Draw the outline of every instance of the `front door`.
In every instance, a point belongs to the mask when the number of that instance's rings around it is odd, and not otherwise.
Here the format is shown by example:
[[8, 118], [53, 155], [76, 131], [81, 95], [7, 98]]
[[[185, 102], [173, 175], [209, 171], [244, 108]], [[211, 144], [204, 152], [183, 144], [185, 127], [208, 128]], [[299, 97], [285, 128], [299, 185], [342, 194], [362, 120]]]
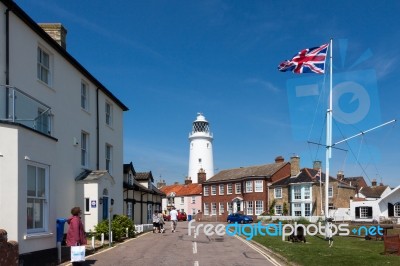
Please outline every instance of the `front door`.
[[103, 220], [107, 220], [108, 218], [108, 197], [105, 197], [104, 195], [103, 200]]

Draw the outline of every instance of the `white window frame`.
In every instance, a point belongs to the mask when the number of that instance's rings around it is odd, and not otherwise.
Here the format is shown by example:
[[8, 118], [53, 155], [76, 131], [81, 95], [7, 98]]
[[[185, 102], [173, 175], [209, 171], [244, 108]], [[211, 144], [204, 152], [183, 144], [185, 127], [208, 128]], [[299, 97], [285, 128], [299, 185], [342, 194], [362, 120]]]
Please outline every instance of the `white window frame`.
[[[293, 216], [301, 217], [302, 215], [301, 207], [301, 203], [294, 203], [293, 206]], [[297, 214], [299, 215], [296, 215]]]
[[253, 215], [253, 201], [247, 201], [246, 203], [247, 215]]
[[309, 186], [304, 186], [304, 199], [307, 200], [311, 199], [311, 187]]
[[208, 203], [204, 203], [204, 215], [209, 215], [209, 207]]
[[106, 144], [105, 153], [106, 169], [111, 175], [113, 171], [113, 146], [109, 144]]
[[281, 205], [275, 205], [275, 215], [282, 215], [283, 213], [283, 206]]
[[193, 196], [191, 198], [191, 203], [194, 204], [196, 203], [196, 198], [197, 197]]
[[329, 198], [333, 198], [333, 186], [329, 186], [328, 192], [328, 196]]
[[235, 183], [235, 194], [241, 194], [241, 183]]
[[216, 188], [216, 185], [211, 185], [211, 195], [216, 195], [216, 190], [217, 192]]
[[[49, 86], [53, 85], [52, 84], [51, 79], [52, 79], [51, 62], [52, 58], [50, 53], [42, 47], [38, 46], [37, 53], [37, 79], [42, 82]], [[47, 61], [46, 59], [47, 56]]]
[[217, 204], [214, 202], [212, 202], [211, 205], [211, 215], [216, 215], [217, 213]]
[[400, 217], [400, 203], [398, 202], [394, 204], [393, 207], [393, 213], [394, 217]]
[[302, 199], [301, 186], [297, 185], [296, 184], [293, 188], [293, 199], [296, 200], [300, 200]]
[[232, 214], [233, 212], [233, 202], [227, 202], [227, 206], [228, 214]]
[[[27, 189], [26, 193], [27, 197], [27, 224], [26, 222], [27, 233], [29, 234], [48, 231], [49, 217], [49, 166], [37, 163], [32, 162], [28, 162], [27, 167]], [[31, 228], [28, 228], [28, 221], [29, 213], [32, 213], [32, 224]], [[35, 187], [29, 194], [28, 191], [29, 188], [32, 183], [32, 178], [34, 178], [33, 182]], [[41, 220], [42, 226], [35, 226], [33, 222], [38, 220]], [[40, 189], [40, 185], [44, 192], [39, 190]], [[40, 208], [43, 211], [40, 214]], [[41, 191], [42, 195], [38, 195]], [[32, 173], [35, 176], [31, 176]]]
[[219, 213], [221, 216], [224, 212], [224, 204], [225, 203], [221, 202], [219, 204]]
[[203, 191], [204, 189], [204, 196], [209, 196], [209, 186], [204, 186]]
[[275, 187], [274, 190], [274, 198], [282, 198], [282, 187]]
[[219, 187], [219, 195], [224, 195], [225, 191], [224, 193], [225, 187], [225, 185], [224, 184], [220, 184]]
[[81, 108], [88, 112], [89, 108], [89, 93], [88, 84], [86, 82], [82, 81], [81, 82]]
[[184, 197], [180, 197], [181, 201], [181, 204], [184, 204]]
[[252, 193], [253, 191], [253, 181], [251, 180], [247, 181], [246, 182], [246, 193]]
[[255, 180], [254, 183], [254, 187], [255, 187], [254, 191], [257, 192], [263, 192], [263, 180]]
[[370, 208], [370, 206], [360, 206], [360, 210], [359, 208], [360, 214], [360, 219], [366, 219], [370, 218], [368, 216], [368, 208]]
[[113, 105], [107, 101], [105, 103], [105, 119], [106, 125], [107, 125], [111, 127], [113, 126]]
[[87, 168], [89, 168], [89, 134], [86, 132], [82, 131], [81, 134], [81, 166]]
[[132, 218], [133, 210], [133, 206], [132, 202], [127, 202], [127, 215], [131, 220]]
[[255, 202], [255, 215], [261, 215], [259, 214], [263, 213], [264, 207], [264, 202], [262, 200], [258, 200], [256, 201]]
[[312, 212], [312, 208], [311, 203], [304, 203], [304, 216], [307, 217], [311, 216]]
[[233, 194], [232, 193], [232, 183], [228, 183], [227, 186], [227, 195]]

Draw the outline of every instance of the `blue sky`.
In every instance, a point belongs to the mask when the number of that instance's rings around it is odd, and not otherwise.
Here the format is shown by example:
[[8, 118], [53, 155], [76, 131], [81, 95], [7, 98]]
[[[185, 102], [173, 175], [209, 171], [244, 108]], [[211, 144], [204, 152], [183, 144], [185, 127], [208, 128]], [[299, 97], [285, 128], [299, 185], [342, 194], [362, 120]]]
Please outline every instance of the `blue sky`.
[[[277, 71], [277, 65], [302, 49], [318, 46], [333, 38], [334, 84], [339, 92], [337, 96], [333, 138], [334, 143], [340, 140], [399, 117], [400, 109], [397, 102], [400, 97], [399, 78], [400, 60], [399, 1], [394, 1], [300, 1], [126, 1], [16, 0], [18, 4], [37, 22], [61, 22], [67, 30], [67, 51], [131, 109], [124, 114], [124, 163], [132, 161], [137, 171], [151, 171], [157, 181], [160, 177], [168, 183], [183, 181], [188, 172], [189, 145], [188, 135], [198, 112], [202, 112], [210, 123], [214, 138], [214, 162], [215, 172], [231, 168], [272, 163], [275, 157], [281, 155], [287, 160], [294, 154], [301, 156], [301, 167], [312, 167], [313, 160], [320, 159], [325, 165], [325, 148], [306, 141], [324, 143], [324, 123], [329, 75], [281, 73]], [[334, 150], [330, 168], [332, 176], [343, 169], [345, 176], [363, 176], [368, 183], [374, 178], [394, 187], [400, 184], [398, 177], [400, 152], [399, 125], [393, 123], [339, 145], [342, 150]], [[297, 88], [316, 88], [310, 97], [298, 97]]]

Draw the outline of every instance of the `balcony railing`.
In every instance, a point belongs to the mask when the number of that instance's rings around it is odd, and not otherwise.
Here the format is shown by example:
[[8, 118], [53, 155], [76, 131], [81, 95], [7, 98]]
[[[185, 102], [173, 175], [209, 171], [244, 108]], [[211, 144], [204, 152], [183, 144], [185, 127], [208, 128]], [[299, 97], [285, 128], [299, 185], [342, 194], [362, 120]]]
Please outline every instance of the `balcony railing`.
[[14, 87], [4, 85], [0, 85], [0, 120], [4, 121], [8, 121], [21, 124], [47, 135], [51, 135], [52, 129], [52, 117], [51, 108], [28, 94]]

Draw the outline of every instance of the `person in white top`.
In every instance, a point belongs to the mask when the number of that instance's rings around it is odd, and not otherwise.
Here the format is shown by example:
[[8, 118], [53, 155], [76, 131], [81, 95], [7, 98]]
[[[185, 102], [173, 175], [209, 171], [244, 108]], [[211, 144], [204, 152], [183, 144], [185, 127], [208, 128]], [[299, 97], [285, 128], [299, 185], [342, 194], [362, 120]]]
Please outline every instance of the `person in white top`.
[[171, 227], [173, 233], [174, 232], [175, 232], [178, 220], [178, 213], [175, 208], [174, 206], [170, 212]]

